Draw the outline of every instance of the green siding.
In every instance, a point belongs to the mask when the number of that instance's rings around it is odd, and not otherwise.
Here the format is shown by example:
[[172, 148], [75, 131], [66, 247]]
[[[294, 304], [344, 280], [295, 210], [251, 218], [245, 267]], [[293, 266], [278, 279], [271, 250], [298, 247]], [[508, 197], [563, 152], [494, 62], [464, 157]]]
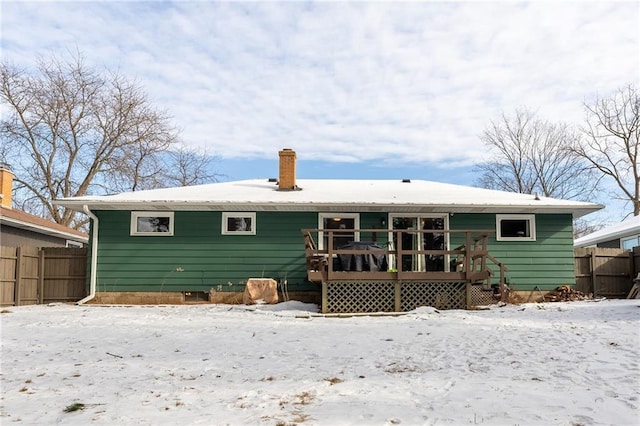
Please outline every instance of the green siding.
[[[531, 290], [537, 286], [543, 290], [551, 290], [560, 285], [575, 285], [573, 249], [572, 216], [568, 214], [537, 214], [536, 219], [536, 241], [530, 242], [516, 242], [496, 241], [494, 232], [489, 241], [489, 250], [491, 255], [507, 265], [508, 270], [507, 275], [511, 286], [518, 290]], [[455, 214], [450, 221], [450, 229], [489, 229], [495, 231], [496, 224], [496, 214]], [[452, 238], [452, 247], [462, 244], [461, 239], [454, 242]]]
[[[130, 236], [130, 211], [97, 211], [100, 220], [97, 281], [98, 291], [208, 291], [212, 288], [219, 291], [242, 291], [247, 278], [266, 277], [281, 280], [287, 279], [289, 291], [317, 290], [318, 286], [307, 281], [303, 239], [301, 229], [318, 227], [318, 214], [314, 212], [256, 212], [256, 235], [221, 235], [221, 212], [175, 211], [174, 236]], [[510, 283], [518, 290], [529, 290], [538, 285], [543, 291], [565, 284], [574, 284], [572, 224], [571, 215], [536, 215], [537, 242], [497, 242], [493, 234], [488, 245], [492, 255], [507, 265]], [[456, 213], [450, 220], [450, 229], [484, 229], [495, 230], [495, 214], [462, 214]], [[381, 228], [385, 213], [361, 213], [360, 228]], [[463, 241], [453, 236], [451, 242], [452, 248], [460, 245]], [[378, 242], [386, 241], [387, 233], [377, 233]], [[372, 239], [371, 234], [361, 236], [362, 241]]]
[[256, 221], [256, 235], [221, 235], [221, 212], [188, 212], [178, 211], [174, 213], [174, 236], [130, 236], [130, 211], [98, 211], [97, 215], [100, 221], [99, 238], [98, 291], [207, 291], [213, 288], [219, 291], [243, 291], [246, 280], [253, 277], [265, 277], [289, 281], [289, 291], [308, 290], [318, 288], [306, 281], [306, 266], [301, 228], [317, 227], [317, 215], [313, 213], [291, 213], [257, 212]]

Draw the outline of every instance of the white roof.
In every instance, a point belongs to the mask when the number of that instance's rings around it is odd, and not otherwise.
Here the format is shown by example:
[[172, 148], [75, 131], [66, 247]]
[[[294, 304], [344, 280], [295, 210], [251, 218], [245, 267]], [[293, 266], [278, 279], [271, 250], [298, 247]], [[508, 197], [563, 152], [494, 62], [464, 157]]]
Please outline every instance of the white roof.
[[592, 246], [602, 242], [613, 240], [628, 236], [636, 235], [640, 234], [640, 216], [634, 216], [619, 223], [609, 226], [597, 231], [579, 238], [574, 241], [574, 247], [583, 247]]
[[81, 210], [84, 205], [93, 210], [174, 210], [263, 211], [267, 210], [282, 211], [361, 211], [418, 212], [454, 212], [545, 213], [572, 213], [576, 218], [603, 208], [598, 204], [539, 197], [529, 195], [420, 180], [405, 182], [401, 180], [359, 180], [297, 179], [298, 190], [280, 192], [276, 183], [265, 179], [257, 179], [183, 187], [169, 188], [123, 193], [113, 195], [76, 197], [57, 200], [57, 204]]

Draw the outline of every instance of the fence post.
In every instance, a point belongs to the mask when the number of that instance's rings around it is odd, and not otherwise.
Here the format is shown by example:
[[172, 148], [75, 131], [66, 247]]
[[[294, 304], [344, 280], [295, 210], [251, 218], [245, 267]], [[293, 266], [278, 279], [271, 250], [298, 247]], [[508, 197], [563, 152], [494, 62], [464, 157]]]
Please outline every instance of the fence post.
[[14, 300], [14, 306], [21, 306], [21, 298], [22, 276], [22, 247], [18, 247], [16, 251], [16, 266], [15, 277]]
[[593, 297], [596, 297], [596, 281], [597, 277], [596, 270], [596, 264], [597, 260], [596, 251], [595, 249], [591, 249], [590, 258], [591, 278], [593, 293]]
[[39, 249], [38, 264], [38, 287], [37, 304], [44, 304], [44, 286], [45, 264], [45, 250], [42, 248]]

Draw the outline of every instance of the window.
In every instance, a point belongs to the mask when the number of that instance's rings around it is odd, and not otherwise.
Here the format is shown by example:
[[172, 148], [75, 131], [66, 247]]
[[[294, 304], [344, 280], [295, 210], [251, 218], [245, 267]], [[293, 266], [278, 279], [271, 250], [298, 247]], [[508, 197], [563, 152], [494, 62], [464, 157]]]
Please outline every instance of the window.
[[188, 303], [191, 302], [209, 302], [209, 297], [210, 293], [209, 292], [197, 291], [184, 291], [183, 294], [184, 302]]
[[174, 231], [174, 219], [173, 212], [131, 212], [131, 222], [130, 235], [135, 236], [172, 236]]
[[[341, 232], [332, 233], [333, 237], [332, 244], [333, 248], [336, 249], [359, 239], [359, 232], [348, 232], [351, 230], [358, 229], [360, 225], [359, 214], [355, 213], [319, 213], [319, 228], [329, 230], [335, 229]], [[323, 232], [319, 232], [319, 249], [328, 249], [329, 233]]]
[[222, 234], [227, 235], [256, 235], [256, 213], [232, 212], [222, 212]]
[[83, 243], [71, 240], [66, 240], [66, 247], [69, 248], [81, 248], [84, 246]]
[[633, 236], [633, 237], [621, 239], [621, 248], [625, 249], [626, 250], [630, 250], [637, 246], [640, 246], [640, 236]]
[[536, 236], [535, 215], [496, 215], [497, 241], [536, 241]]

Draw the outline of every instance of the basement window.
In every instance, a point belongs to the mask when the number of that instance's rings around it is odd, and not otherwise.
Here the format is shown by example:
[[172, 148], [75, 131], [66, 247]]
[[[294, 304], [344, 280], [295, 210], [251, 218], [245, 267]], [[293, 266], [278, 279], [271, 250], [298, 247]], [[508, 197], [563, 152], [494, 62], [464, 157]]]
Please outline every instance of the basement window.
[[536, 241], [536, 234], [535, 215], [496, 215], [497, 241]]
[[183, 291], [184, 302], [186, 303], [209, 302], [209, 292], [197, 291], [185, 291], [184, 293]]
[[243, 212], [222, 212], [222, 229], [221, 231], [223, 235], [256, 235], [256, 212], [249, 213]]
[[173, 212], [151, 212], [135, 211], [131, 213], [131, 220], [130, 235], [135, 236], [172, 236], [174, 232], [174, 216]]

